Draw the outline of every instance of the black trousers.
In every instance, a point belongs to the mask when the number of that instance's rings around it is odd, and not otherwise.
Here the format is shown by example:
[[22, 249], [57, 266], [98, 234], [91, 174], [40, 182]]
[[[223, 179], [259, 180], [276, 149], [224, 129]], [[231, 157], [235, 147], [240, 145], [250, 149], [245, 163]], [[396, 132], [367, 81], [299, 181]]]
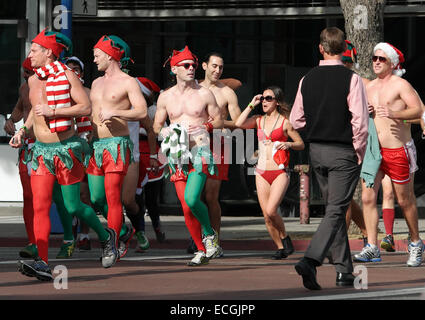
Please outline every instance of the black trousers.
[[349, 273], [353, 272], [353, 268], [346, 227], [345, 216], [359, 179], [360, 167], [357, 163], [358, 159], [353, 146], [340, 144], [310, 143], [310, 155], [311, 165], [316, 176], [326, 204], [326, 208], [325, 215], [313, 237], [305, 254], [305, 257], [315, 260], [318, 266], [320, 265], [330, 249], [335, 266], [337, 272]]

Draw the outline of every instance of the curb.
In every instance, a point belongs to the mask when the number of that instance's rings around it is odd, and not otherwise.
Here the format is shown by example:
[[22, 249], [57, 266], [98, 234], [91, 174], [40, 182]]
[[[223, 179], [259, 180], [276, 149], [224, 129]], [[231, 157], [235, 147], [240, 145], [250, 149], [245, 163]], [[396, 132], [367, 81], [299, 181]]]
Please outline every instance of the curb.
[[[250, 239], [248, 240], [241, 239], [239, 240], [221, 240], [220, 243], [221, 247], [225, 250], [240, 250], [263, 251], [273, 251], [277, 250], [274, 244], [271, 240], [254, 240]], [[150, 239], [150, 248], [157, 249], [181, 249], [186, 250], [189, 244], [189, 240], [179, 239], [167, 239], [164, 243], [160, 243], [153, 239]], [[25, 247], [28, 243], [27, 238], [0, 238], [0, 247]], [[309, 245], [311, 240], [305, 240], [300, 239], [296, 240], [292, 240], [295, 250], [296, 251], [306, 251]], [[349, 242], [351, 251], [361, 251], [363, 247], [363, 239], [351, 239]], [[395, 247], [396, 251], [407, 252], [408, 240], [395, 240]], [[62, 243], [62, 239], [52, 238], [49, 241], [49, 247], [54, 248], [59, 248]], [[96, 238], [91, 240], [92, 248], [100, 248], [100, 243]], [[137, 241], [133, 239], [130, 243], [129, 248], [136, 248], [137, 244]]]

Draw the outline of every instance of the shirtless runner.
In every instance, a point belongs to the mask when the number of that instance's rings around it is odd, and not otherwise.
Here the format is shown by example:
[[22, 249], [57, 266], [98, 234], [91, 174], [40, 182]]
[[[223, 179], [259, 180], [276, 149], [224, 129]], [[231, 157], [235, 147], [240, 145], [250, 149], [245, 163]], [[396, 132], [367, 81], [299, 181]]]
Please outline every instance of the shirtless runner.
[[[221, 82], [220, 78], [223, 72], [224, 63], [222, 55], [218, 53], [210, 53], [205, 58], [202, 67], [205, 71], [205, 79], [199, 84], [213, 92], [221, 112], [222, 118], [224, 121], [224, 129], [232, 130], [236, 128], [235, 123], [241, 113], [238, 103], [238, 99], [234, 91], [229, 87]], [[220, 159], [215, 155], [215, 161], [218, 171], [218, 175], [209, 175], [205, 185], [205, 198], [209, 213], [212, 227], [220, 236], [221, 216], [221, 209], [219, 201], [220, 188], [222, 180], [228, 180], [228, 172], [230, 163], [229, 159], [225, 159], [225, 148], [229, 149], [230, 147], [220, 135], [215, 138], [220, 139], [221, 151]], [[211, 141], [211, 150], [213, 150], [213, 141]], [[223, 254], [220, 246], [220, 252], [218, 256]], [[231, 120], [226, 120], [230, 114]]]
[[377, 246], [377, 227], [379, 218], [376, 205], [378, 190], [385, 175], [390, 176], [396, 197], [405, 217], [411, 237], [411, 242], [408, 248], [410, 255], [406, 265], [413, 267], [421, 265], [424, 246], [419, 236], [418, 225], [418, 216], [410, 168], [411, 164], [408, 149], [406, 145], [411, 139], [410, 125], [406, 125], [403, 120], [412, 120], [420, 117], [422, 110], [422, 103], [416, 91], [407, 81], [401, 78], [405, 70], [400, 68], [404, 59], [403, 55], [399, 50], [387, 43], [379, 43], [374, 47], [373, 70], [377, 77], [366, 86], [369, 103], [375, 110], [374, 118], [381, 150], [382, 158], [381, 165], [375, 179], [374, 188], [363, 187], [362, 198], [364, 215], [369, 243], [363, 248], [362, 252], [354, 256], [354, 261], [369, 262], [376, 262], [381, 261], [380, 252]]
[[[215, 128], [222, 128], [223, 124], [221, 113], [213, 93], [195, 82], [195, 71], [198, 66], [198, 60], [186, 45], [183, 51], [174, 51], [170, 59], [171, 70], [176, 76], [177, 84], [161, 93], [157, 102], [157, 111], [154, 122], [154, 132], [166, 138], [162, 144], [162, 152], [166, 147], [167, 143], [176, 141], [183, 142], [187, 132], [189, 136], [189, 147], [193, 156], [189, 163], [180, 159], [191, 153], [186, 149], [186, 145], [174, 146], [167, 152], [170, 169], [173, 174], [170, 180], [175, 183], [177, 194], [183, 209], [186, 225], [198, 249], [194, 257], [187, 265], [196, 266], [208, 263], [209, 259], [216, 257], [218, 253], [218, 235], [211, 226], [206, 205], [201, 200], [201, 196], [207, 177], [207, 172], [214, 175], [217, 171], [210, 148], [210, 142], [209, 133]], [[162, 128], [168, 116], [171, 122], [170, 127]], [[180, 150], [182, 156], [173, 157], [176, 148]], [[173, 158], [177, 162], [172, 162]], [[209, 118], [213, 120], [208, 122]]]
[[[123, 72], [120, 68], [119, 62], [123, 55], [125, 43], [119, 37], [106, 35], [101, 37], [94, 47], [94, 60], [99, 71], [105, 71], [104, 75], [96, 79], [92, 84], [90, 98], [92, 105], [93, 141], [92, 139], [93, 153], [87, 170], [91, 201], [98, 210], [107, 216], [108, 226], [119, 235], [123, 224], [122, 193], [123, 182], [128, 170], [129, 165], [133, 160], [133, 144], [129, 136], [129, 130], [127, 121], [143, 121], [147, 116], [147, 105], [136, 79]], [[115, 256], [114, 263], [119, 256]]]
[[89, 149], [85, 141], [76, 136], [73, 117], [83, 116], [89, 114], [91, 109], [90, 102], [78, 77], [57, 59], [64, 48], [65, 36], [56, 32], [48, 32], [44, 30], [32, 41], [29, 57], [36, 74], [30, 77], [28, 81], [29, 89], [29, 98], [32, 108], [24, 127], [15, 134], [10, 143], [14, 147], [20, 147], [23, 138], [29, 129], [33, 128], [36, 141], [32, 150], [33, 154], [31, 177], [31, 186], [33, 191], [34, 223], [34, 233], [39, 256], [31, 263], [19, 260], [18, 267], [19, 271], [25, 275], [47, 281], [53, 279], [48, 262], [48, 240], [50, 232], [50, 210], [53, 188], [56, 181], [60, 184], [64, 202], [67, 212], [83, 220], [97, 233], [103, 249], [102, 256], [102, 263], [104, 267], [110, 267], [109, 261], [116, 251], [115, 244], [115, 235], [112, 230], [104, 229], [94, 210], [80, 201], [80, 183], [84, 177], [84, 161], [90, 157], [87, 153]]

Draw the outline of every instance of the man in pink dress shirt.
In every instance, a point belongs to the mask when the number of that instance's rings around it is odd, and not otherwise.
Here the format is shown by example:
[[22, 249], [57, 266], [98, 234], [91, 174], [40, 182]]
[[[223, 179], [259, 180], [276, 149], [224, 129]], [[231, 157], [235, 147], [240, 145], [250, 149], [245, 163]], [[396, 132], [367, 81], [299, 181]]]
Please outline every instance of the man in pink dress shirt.
[[344, 34], [339, 28], [325, 28], [320, 35], [319, 49], [324, 58], [318, 66], [309, 71], [300, 82], [297, 95], [290, 116], [290, 120], [295, 130], [305, 130], [305, 141], [309, 143], [309, 152], [312, 166], [326, 203], [326, 213], [312, 239], [304, 256], [295, 266], [297, 273], [302, 276], [304, 287], [313, 290], [321, 289], [316, 279], [316, 267], [320, 266], [329, 250], [331, 251], [337, 273], [336, 286], [352, 286], [354, 281], [353, 269], [345, 221], [345, 215], [358, 181], [360, 172], [360, 165], [365, 154], [368, 132], [368, 110], [365, 90], [361, 77], [342, 65], [342, 55], [346, 48]]

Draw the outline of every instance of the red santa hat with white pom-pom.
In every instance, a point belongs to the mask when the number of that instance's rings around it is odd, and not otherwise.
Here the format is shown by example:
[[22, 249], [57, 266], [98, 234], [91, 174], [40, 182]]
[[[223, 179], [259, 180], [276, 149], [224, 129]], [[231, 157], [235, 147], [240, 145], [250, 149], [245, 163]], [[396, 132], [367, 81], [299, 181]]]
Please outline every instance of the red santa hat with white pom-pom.
[[378, 50], [382, 50], [387, 56], [391, 61], [391, 62], [394, 66], [393, 74], [398, 76], [401, 77], [406, 73], [406, 69], [402, 69], [401, 64], [405, 61], [403, 53], [398, 49], [389, 43], [383, 42], [377, 44], [374, 48], [374, 53]]

